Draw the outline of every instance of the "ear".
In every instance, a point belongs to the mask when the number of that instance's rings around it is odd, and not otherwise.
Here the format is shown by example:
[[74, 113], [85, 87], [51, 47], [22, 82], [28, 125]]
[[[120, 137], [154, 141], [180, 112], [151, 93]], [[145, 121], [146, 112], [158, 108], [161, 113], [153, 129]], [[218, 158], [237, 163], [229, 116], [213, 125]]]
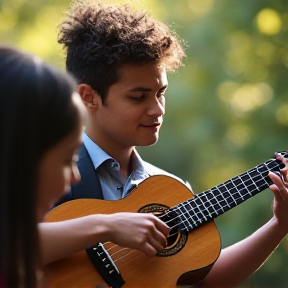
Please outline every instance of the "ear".
[[101, 101], [101, 97], [98, 94], [90, 85], [86, 84], [80, 84], [78, 87], [78, 91], [80, 95], [85, 106], [90, 110], [96, 110], [98, 107], [99, 101]]

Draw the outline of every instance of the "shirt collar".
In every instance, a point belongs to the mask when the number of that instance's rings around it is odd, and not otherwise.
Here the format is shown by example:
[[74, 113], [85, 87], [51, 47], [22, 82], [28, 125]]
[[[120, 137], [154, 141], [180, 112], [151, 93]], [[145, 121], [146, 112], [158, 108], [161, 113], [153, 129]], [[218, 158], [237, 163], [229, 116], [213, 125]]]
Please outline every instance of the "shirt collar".
[[106, 152], [99, 147], [96, 143], [91, 140], [88, 135], [84, 132], [82, 137], [83, 141], [84, 144], [93, 163], [95, 169], [96, 169], [104, 162], [109, 159], [112, 159]]
[[[93, 163], [95, 169], [96, 169], [107, 160], [113, 160], [117, 162], [102, 149], [93, 141], [89, 137], [84, 131], [82, 139], [84, 144]], [[131, 162], [132, 160], [132, 171], [140, 171], [143, 173], [145, 170], [142, 159], [134, 147], [133, 151], [131, 158], [132, 157]]]

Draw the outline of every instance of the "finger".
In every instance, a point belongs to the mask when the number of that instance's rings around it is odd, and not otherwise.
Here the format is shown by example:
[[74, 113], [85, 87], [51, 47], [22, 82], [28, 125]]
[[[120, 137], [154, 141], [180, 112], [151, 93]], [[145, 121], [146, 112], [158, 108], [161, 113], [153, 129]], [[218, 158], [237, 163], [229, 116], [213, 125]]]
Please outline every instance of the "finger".
[[152, 214], [149, 215], [147, 215], [148, 219], [146, 220], [148, 220], [145, 225], [146, 233], [146, 239], [156, 250], [160, 250], [167, 246], [167, 237], [169, 233], [170, 228], [167, 225]]
[[158, 218], [158, 217], [153, 214], [149, 214], [150, 218], [151, 217], [150, 219], [159, 231], [160, 231], [167, 237], [170, 231], [170, 227], [164, 222]]
[[285, 186], [287, 187], [288, 185], [288, 176], [287, 178], [288, 174], [288, 171], [285, 169], [286, 170], [282, 169], [281, 172], [281, 176], [283, 177], [281, 177]]
[[161, 232], [159, 230], [155, 230], [152, 237], [151, 238], [150, 242], [153, 247], [157, 250], [161, 250], [165, 248], [167, 245], [167, 239], [166, 235], [165, 235]]
[[152, 221], [154, 226], [153, 237], [157, 239], [156, 240], [160, 242], [163, 247], [166, 247], [167, 245], [167, 238], [169, 234], [170, 230], [170, 228], [166, 223], [162, 221], [157, 217], [153, 215], [153, 220]]
[[287, 170], [288, 163], [288, 159], [284, 157], [284, 156], [280, 154], [276, 154], [275, 158], [280, 161], [285, 165], [285, 169], [284, 167], [283, 169]]
[[157, 252], [157, 248], [156, 250], [155, 247], [154, 247], [148, 242], [146, 242], [143, 246], [138, 249], [147, 255], [147, 256], [151, 258], [155, 256]]
[[283, 181], [280, 175], [277, 174], [273, 172], [269, 171], [268, 175], [271, 180], [273, 181], [274, 185], [275, 185], [280, 189], [285, 189], [285, 187], [283, 183]]
[[160, 219], [156, 217], [156, 221], [155, 225], [158, 230], [164, 235], [166, 236], [164, 237], [168, 237], [170, 231], [170, 227], [164, 222], [160, 220]]
[[[287, 191], [280, 177], [276, 174], [270, 171], [268, 175], [273, 182], [275, 184], [270, 185], [269, 187], [270, 189], [273, 193], [276, 200], [280, 200], [285, 198], [285, 194], [287, 194]], [[287, 198], [287, 195], [286, 196]]]

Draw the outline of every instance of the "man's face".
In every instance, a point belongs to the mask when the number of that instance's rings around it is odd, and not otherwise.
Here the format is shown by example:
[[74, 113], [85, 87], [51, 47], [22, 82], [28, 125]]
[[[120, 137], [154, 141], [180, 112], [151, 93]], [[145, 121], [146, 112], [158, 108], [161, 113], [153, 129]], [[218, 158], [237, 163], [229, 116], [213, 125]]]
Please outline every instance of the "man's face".
[[96, 132], [98, 144], [104, 148], [104, 146], [109, 147], [116, 145], [124, 149], [136, 146], [146, 146], [151, 145], [157, 142], [159, 135], [159, 131], [162, 124], [165, 107], [165, 93], [168, 83], [166, 72], [164, 68], [160, 66], [150, 64], [140, 65], [124, 65], [120, 70], [120, 77], [119, 81], [110, 87], [105, 103], [99, 102], [98, 108], [91, 128]]

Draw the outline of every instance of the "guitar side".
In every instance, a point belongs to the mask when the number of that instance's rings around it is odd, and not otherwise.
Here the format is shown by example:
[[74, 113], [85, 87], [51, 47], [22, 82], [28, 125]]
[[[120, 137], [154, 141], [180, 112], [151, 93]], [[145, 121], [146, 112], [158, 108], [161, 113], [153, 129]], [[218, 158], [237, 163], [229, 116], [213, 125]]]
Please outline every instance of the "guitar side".
[[[221, 249], [221, 243], [219, 234], [215, 222], [211, 221], [189, 233], [185, 244], [183, 248], [175, 254], [163, 257], [157, 257], [149, 258], [139, 251], [134, 251], [126, 257], [116, 261], [116, 264], [125, 282], [124, 288], [148, 287], [167, 288], [177, 287], [175, 285], [192, 285], [201, 281], [207, 274], [218, 257]], [[45, 218], [45, 222], [53, 222], [77, 218], [83, 216], [99, 213], [107, 214], [119, 212], [138, 212], [142, 207], [146, 207], [150, 205], [155, 206], [159, 204], [171, 207], [194, 197], [190, 191], [185, 185], [171, 177], [159, 175], [150, 177], [144, 181], [126, 198], [116, 201], [110, 201], [91, 199], [80, 199], [67, 202], [53, 209]], [[96, 284], [100, 284], [104, 282], [89, 259], [84, 250], [69, 257], [45, 266], [45, 271], [48, 288], [66, 288], [95, 287]], [[133, 250], [125, 249], [121, 253], [128, 253]]]

